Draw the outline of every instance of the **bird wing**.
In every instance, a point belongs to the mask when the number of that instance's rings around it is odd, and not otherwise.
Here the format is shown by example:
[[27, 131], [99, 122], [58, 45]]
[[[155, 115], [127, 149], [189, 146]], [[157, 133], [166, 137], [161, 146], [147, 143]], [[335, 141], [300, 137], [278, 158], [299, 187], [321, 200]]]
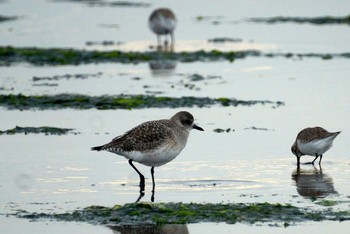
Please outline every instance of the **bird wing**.
[[324, 138], [334, 135], [334, 133], [329, 132], [326, 130], [320, 127], [316, 127], [312, 128], [307, 128], [303, 130], [298, 134], [297, 139], [298, 139], [304, 142], [309, 142], [313, 141], [317, 139]]
[[150, 121], [142, 124], [128, 131], [124, 134], [115, 138], [109, 143], [103, 146], [104, 149], [109, 150], [132, 151], [142, 151], [155, 148], [160, 145], [165, 141], [167, 137], [172, 137], [173, 135], [169, 128], [166, 126], [164, 121]]

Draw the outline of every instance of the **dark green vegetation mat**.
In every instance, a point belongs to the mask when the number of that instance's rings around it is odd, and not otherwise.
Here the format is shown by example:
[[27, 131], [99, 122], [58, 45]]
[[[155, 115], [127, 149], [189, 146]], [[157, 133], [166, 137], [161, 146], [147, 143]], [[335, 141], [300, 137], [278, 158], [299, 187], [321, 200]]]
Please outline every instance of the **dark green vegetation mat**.
[[86, 222], [94, 224], [123, 225], [140, 225], [151, 224], [155, 225], [172, 224], [181, 224], [205, 222], [224, 222], [230, 224], [240, 222], [252, 224], [257, 223], [274, 222], [283, 223], [284, 227], [296, 223], [306, 221], [321, 221], [325, 220], [342, 221], [350, 219], [350, 212], [335, 212], [329, 209], [322, 211], [315, 211], [308, 209], [299, 208], [288, 204], [284, 205], [280, 204], [260, 203], [247, 204], [241, 203], [220, 204], [174, 203], [131, 203], [133, 204], [117, 205], [113, 207], [91, 206], [68, 213], [29, 213], [25, 211], [18, 211], [15, 215], [20, 218], [25, 218], [33, 220], [46, 219], [62, 221], [69, 221]]
[[11, 63], [22, 62], [27, 62], [36, 65], [60, 65], [94, 63], [110, 62], [127, 63], [135, 63], [153, 61], [151, 60], [168, 59], [189, 62], [205, 60], [211, 60], [226, 59], [232, 61], [237, 58], [241, 58], [246, 56], [249, 54], [259, 53], [256, 51], [232, 52], [226, 52], [214, 51], [208, 52], [202, 51], [192, 52], [170, 53], [146, 52], [133, 52], [111, 51], [91, 51], [70, 49], [54, 48], [24, 48], [4, 47], [0, 47], [0, 65], [10, 65]]
[[269, 104], [274, 107], [278, 107], [285, 104], [280, 101], [274, 102], [266, 100], [255, 100], [249, 101], [226, 98], [193, 97], [183, 97], [179, 98], [169, 97], [163, 97], [143, 95], [129, 95], [107, 96], [91, 96], [72, 94], [66, 94], [47, 96], [27, 96], [19, 94], [17, 95], [10, 94], [8, 95], [0, 95], [0, 106], [1, 106], [11, 109], [19, 109], [21, 110], [34, 108], [39, 109], [56, 109], [65, 108], [88, 109], [94, 108], [99, 109], [117, 109], [152, 108], [162, 108], [166, 107], [170, 108], [191, 107], [205, 107], [213, 105], [232, 106], [240, 106], [238, 105], [249, 106], [259, 104]]
[[[27, 134], [36, 134], [43, 133], [46, 135], [64, 135], [69, 133], [73, 131], [73, 129], [65, 128], [47, 127], [48, 126], [40, 127], [22, 127], [16, 126], [15, 128], [3, 131], [0, 131], [0, 135], [6, 134], [10, 135], [22, 133]], [[73, 133], [76, 134], [78, 133]]]
[[249, 21], [254, 22], [271, 23], [269, 24], [278, 23], [307, 23], [319, 25], [340, 24], [345, 24], [350, 25], [350, 15], [342, 17], [325, 16], [319, 17], [286, 17], [280, 16], [268, 18], [250, 18]]
[[26, 62], [35, 65], [75, 65], [93, 63], [103, 63], [107, 62], [124, 63], [133, 63], [148, 62], [156, 60], [174, 60], [182, 62], [209, 61], [213, 61], [226, 60], [231, 62], [237, 59], [242, 59], [251, 56], [257, 57], [261, 56], [266, 57], [304, 58], [308, 57], [326, 59], [330, 59], [338, 57], [346, 58], [350, 58], [350, 53], [331, 54], [309, 53], [305, 54], [285, 53], [262, 53], [256, 50], [221, 52], [223, 51], [213, 50], [209, 52], [204, 51], [171, 53], [145, 52], [135, 52], [111, 51], [92, 51], [57, 48], [29, 48], [1, 47], [0, 45], [0, 66], [9, 66], [15, 63]]

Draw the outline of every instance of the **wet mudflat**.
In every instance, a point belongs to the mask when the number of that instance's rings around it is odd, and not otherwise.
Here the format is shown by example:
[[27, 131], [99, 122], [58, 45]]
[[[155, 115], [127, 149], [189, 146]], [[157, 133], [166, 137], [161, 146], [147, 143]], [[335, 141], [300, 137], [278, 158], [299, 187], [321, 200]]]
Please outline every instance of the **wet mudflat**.
[[[12, 54], [5, 51], [0, 70], [1, 119], [0, 178], [1, 225], [7, 233], [37, 233], [43, 230], [53, 233], [128, 233], [132, 232], [173, 233], [231, 232], [280, 232], [286, 233], [305, 232], [309, 230], [325, 233], [336, 228], [339, 233], [346, 233], [349, 227], [350, 161], [348, 154], [348, 143], [350, 139], [349, 78], [349, 32], [347, 23], [326, 23], [326, 15], [334, 16], [332, 22], [345, 16], [350, 12], [346, 4], [341, 7], [337, 4], [323, 8], [319, 3], [312, 14], [305, 12], [308, 3], [293, 3], [288, 9], [280, 3], [256, 13], [242, 3], [235, 5], [242, 10], [234, 14], [225, 7], [210, 1], [205, 3], [205, 9], [181, 10], [184, 6], [179, 3], [169, 3], [171, 8], [178, 13], [179, 23], [176, 33], [175, 54], [159, 56], [154, 51], [155, 37], [149, 30], [145, 21], [152, 9], [164, 3], [158, 2], [118, 5], [111, 1], [48, 1], [30, 2], [27, 8], [20, 7], [20, 1], [0, 2], [4, 16], [17, 17], [0, 23], [2, 50], [11, 46]], [[151, 175], [148, 167], [137, 165], [146, 178], [146, 193], [139, 204], [134, 204], [139, 195], [138, 176], [123, 157], [105, 152], [91, 152], [90, 147], [106, 142], [144, 121], [171, 117], [175, 112], [186, 109], [192, 113], [204, 132], [192, 132], [186, 148], [174, 161], [155, 169], [156, 181], [155, 203], [151, 203]], [[331, 131], [342, 131], [331, 149], [324, 156], [322, 166], [302, 165], [298, 169], [290, 148], [297, 133], [305, 127], [319, 125]], [[69, 62], [71, 49], [75, 51], [97, 51], [94, 57], [104, 56], [104, 61], [79, 61]], [[44, 52], [53, 57], [42, 57], [43, 61], [60, 61], [60, 63], [34, 63], [24, 57], [14, 57], [16, 50], [30, 57]], [[97, 52], [117, 50], [134, 59], [139, 56], [137, 62], [129, 60], [122, 62], [106, 58], [108, 53]], [[257, 51], [242, 58], [235, 57], [237, 51]], [[139, 102], [145, 98], [152, 103], [165, 100], [161, 105], [151, 106]], [[261, 23], [248, 22], [252, 17], [259, 17]], [[252, 105], [234, 105], [232, 101], [246, 102]], [[304, 164], [314, 158], [306, 156], [301, 159]], [[323, 24], [312, 24], [314, 19], [323, 19]], [[304, 24], [299, 24], [298, 19], [310, 20]], [[129, 14], [137, 15], [135, 22], [131, 20]], [[177, 105], [169, 104], [168, 100], [176, 100]], [[191, 105], [199, 100], [210, 102]], [[199, 50], [202, 56], [199, 60], [195, 55]], [[108, 40], [117, 43], [97, 43]], [[196, 28], [195, 36], [189, 28]], [[57, 26], [54, 31], [48, 24]], [[88, 41], [98, 42], [90, 46]]]

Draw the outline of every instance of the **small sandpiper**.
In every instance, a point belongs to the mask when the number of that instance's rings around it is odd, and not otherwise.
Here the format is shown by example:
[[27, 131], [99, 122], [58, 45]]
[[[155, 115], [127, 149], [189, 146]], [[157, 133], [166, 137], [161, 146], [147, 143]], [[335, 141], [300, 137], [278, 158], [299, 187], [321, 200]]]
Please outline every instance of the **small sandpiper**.
[[[177, 23], [175, 15], [170, 9], [166, 8], [159, 8], [155, 10], [154, 10], [150, 16], [148, 22], [150, 28], [157, 36], [158, 42], [158, 46], [161, 47], [161, 35], [166, 35], [170, 34], [171, 40], [171, 46], [175, 45], [174, 44], [174, 33], [173, 33]], [[165, 47], [168, 46], [168, 42], [166, 38], [164, 42]]]
[[154, 176], [154, 167], [161, 166], [173, 160], [184, 148], [187, 142], [190, 130], [194, 129], [204, 131], [203, 129], [195, 124], [193, 115], [186, 111], [182, 111], [177, 113], [169, 119], [165, 119], [145, 122], [126, 132], [126, 133], [115, 138], [110, 142], [101, 146], [92, 147], [91, 149], [99, 151], [104, 150], [121, 155], [128, 159], [129, 163], [138, 174], [140, 179], [140, 196], [138, 200], [144, 195], [145, 183], [144, 177], [132, 163], [134, 161], [151, 167], [151, 171], [153, 187], [152, 192], [152, 202], [154, 198], [155, 183]]
[[314, 164], [315, 160], [320, 156], [319, 164], [320, 166], [323, 154], [332, 147], [333, 140], [337, 137], [340, 132], [330, 132], [320, 127], [315, 127], [313, 128], [306, 128], [299, 132], [295, 141], [291, 148], [291, 150], [297, 158], [297, 164], [300, 165], [300, 156], [306, 155], [315, 156], [315, 159], [310, 164]]

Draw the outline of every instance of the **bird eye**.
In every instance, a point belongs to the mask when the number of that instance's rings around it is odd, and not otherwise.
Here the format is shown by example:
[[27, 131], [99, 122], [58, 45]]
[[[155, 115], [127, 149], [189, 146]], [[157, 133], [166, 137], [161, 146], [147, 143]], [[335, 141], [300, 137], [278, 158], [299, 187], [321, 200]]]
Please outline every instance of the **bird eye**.
[[182, 119], [181, 122], [184, 126], [185, 125], [191, 126], [193, 121], [191, 119], [185, 118], [187, 119]]

